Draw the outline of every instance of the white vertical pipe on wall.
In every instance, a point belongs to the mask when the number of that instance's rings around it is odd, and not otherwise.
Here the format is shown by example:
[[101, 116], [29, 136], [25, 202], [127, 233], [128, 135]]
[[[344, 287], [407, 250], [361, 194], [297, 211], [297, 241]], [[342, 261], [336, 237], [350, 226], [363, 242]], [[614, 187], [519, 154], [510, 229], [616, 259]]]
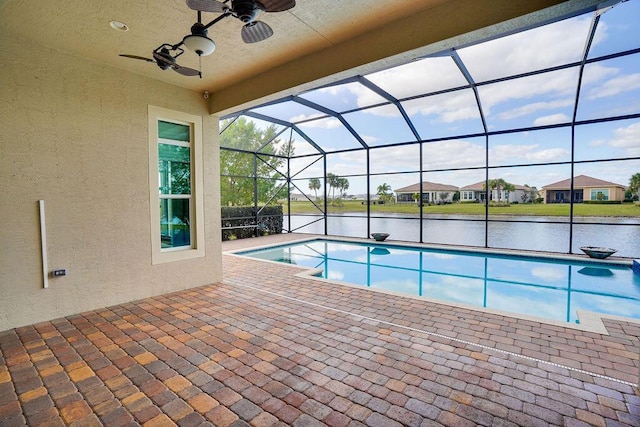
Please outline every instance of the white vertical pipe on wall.
[[48, 288], [48, 271], [47, 254], [46, 231], [45, 211], [44, 200], [39, 200], [40, 225], [41, 241], [42, 262], [43, 284], [43, 288]]

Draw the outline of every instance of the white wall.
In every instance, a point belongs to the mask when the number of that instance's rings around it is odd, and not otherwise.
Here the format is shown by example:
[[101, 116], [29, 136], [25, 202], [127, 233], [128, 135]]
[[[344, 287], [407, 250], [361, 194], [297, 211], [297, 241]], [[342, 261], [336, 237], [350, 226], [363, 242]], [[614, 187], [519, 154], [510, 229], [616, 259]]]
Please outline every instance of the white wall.
[[[200, 94], [119, 70], [100, 66], [79, 58], [1, 35], [0, 49], [3, 53], [3, 68], [0, 74], [0, 115], [2, 126], [0, 141], [0, 181], [2, 186], [0, 203], [0, 331], [15, 327], [150, 296], [220, 281], [222, 277], [219, 199], [219, 164], [217, 118], [208, 115], [206, 105]], [[148, 168], [147, 108], [149, 104], [202, 116], [204, 128], [204, 178], [206, 257], [152, 266]], [[49, 268], [68, 268], [68, 276], [49, 279], [50, 288], [43, 290], [38, 207], [38, 199], [45, 199]]]

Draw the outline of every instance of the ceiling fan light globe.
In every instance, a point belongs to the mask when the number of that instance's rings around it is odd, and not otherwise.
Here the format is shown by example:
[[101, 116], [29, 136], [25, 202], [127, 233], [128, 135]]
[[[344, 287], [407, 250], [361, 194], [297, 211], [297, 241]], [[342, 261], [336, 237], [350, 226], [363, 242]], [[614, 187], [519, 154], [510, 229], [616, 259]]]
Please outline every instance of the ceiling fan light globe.
[[183, 40], [183, 44], [190, 50], [200, 56], [205, 56], [209, 55], [213, 53], [216, 47], [214, 41], [207, 37], [202, 35], [192, 35], [185, 36]]

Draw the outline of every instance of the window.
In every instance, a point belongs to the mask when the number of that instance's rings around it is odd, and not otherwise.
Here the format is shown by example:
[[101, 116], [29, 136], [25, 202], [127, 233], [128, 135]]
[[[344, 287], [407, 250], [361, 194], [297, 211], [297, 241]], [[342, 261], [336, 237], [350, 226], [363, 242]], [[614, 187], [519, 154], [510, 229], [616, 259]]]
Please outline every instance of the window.
[[591, 200], [604, 201], [609, 200], [609, 190], [607, 189], [591, 189]]
[[204, 256], [204, 232], [199, 218], [203, 218], [202, 207], [202, 126], [200, 117], [156, 107], [149, 106], [149, 146], [150, 192], [152, 247], [152, 260], [154, 264]]

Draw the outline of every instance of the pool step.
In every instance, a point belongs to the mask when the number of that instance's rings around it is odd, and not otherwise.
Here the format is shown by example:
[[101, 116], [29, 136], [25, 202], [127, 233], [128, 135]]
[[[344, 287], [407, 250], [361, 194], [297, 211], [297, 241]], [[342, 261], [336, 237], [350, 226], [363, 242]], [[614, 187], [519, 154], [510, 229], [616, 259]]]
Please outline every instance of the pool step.
[[640, 275], [640, 259], [634, 259], [633, 262], [632, 269], [635, 274]]

